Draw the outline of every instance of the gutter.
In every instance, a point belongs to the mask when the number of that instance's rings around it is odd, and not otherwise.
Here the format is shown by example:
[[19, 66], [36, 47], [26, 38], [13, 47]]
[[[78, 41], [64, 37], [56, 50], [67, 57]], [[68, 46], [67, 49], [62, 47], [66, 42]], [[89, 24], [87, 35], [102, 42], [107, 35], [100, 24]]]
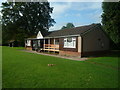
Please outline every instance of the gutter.
[[80, 34], [75, 34], [77, 35], [71, 35], [61, 36], [49, 37], [44, 37], [43, 39], [51, 38], [55, 38], [66, 37], [76, 36], [80, 36]]

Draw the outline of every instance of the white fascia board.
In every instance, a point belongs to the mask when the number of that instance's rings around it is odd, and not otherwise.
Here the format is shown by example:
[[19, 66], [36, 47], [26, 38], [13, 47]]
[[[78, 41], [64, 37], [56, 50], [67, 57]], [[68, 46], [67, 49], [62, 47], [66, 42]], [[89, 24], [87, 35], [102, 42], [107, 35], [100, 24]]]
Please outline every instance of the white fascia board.
[[42, 39], [43, 37], [42, 33], [40, 32], [42, 31], [39, 31], [36, 38], [38, 39]]

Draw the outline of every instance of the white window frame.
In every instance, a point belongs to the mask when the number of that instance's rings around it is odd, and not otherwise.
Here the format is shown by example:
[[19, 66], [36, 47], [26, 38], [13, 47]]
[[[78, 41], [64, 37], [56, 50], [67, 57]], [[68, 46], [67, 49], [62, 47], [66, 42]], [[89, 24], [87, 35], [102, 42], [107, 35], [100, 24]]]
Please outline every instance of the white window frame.
[[31, 46], [31, 40], [27, 40], [27, 46]]
[[[76, 48], [76, 37], [68, 37], [66, 38], [64, 38], [64, 48]], [[68, 42], [68, 38], [70, 38], [72, 39], [72, 42]]]

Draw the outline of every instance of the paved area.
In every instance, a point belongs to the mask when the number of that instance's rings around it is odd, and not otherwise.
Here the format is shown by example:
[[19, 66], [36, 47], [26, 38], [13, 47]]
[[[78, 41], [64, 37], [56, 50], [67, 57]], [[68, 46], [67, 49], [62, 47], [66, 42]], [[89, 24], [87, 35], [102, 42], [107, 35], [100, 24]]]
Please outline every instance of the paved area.
[[43, 52], [39, 52], [27, 50], [20, 50], [23, 51], [31, 53], [34, 53], [42, 55], [50, 56], [62, 58], [73, 60], [80, 61], [84, 61], [88, 59], [89, 58], [85, 58], [75, 57], [70, 57], [57, 55], [44, 53]]

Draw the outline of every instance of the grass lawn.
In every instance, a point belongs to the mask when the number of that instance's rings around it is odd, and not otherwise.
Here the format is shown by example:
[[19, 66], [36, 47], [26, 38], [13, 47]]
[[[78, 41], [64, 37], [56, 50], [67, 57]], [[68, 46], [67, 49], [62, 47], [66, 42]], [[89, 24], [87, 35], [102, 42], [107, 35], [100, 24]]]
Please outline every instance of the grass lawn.
[[[47, 56], [30, 53], [18, 50], [23, 48], [17, 48], [3, 47], [3, 51], [2, 72], [3, 77], [2, 84], [3, 88], [114, 88], [118, 87], [118, 71], [117, 69], [113, 69], [109, 67], [104, 67], [106, 66], [94, 64], [87, 61], [76, 61], [59, 58], [50, 56]], [[90, 59], [89, 60], [94, 62], [103, 63], [106, 65], [110, 65], [114, 67], [118, 67], [118, 60], [117, 56], [111, 57], [113, 56], [107, 56], [105, 57], [101, 57]], [[47, 64], [56, 64], [56, 65], [52, 67], [48, 67]], [[115, 53], [111, 54], [113, 55]]]

